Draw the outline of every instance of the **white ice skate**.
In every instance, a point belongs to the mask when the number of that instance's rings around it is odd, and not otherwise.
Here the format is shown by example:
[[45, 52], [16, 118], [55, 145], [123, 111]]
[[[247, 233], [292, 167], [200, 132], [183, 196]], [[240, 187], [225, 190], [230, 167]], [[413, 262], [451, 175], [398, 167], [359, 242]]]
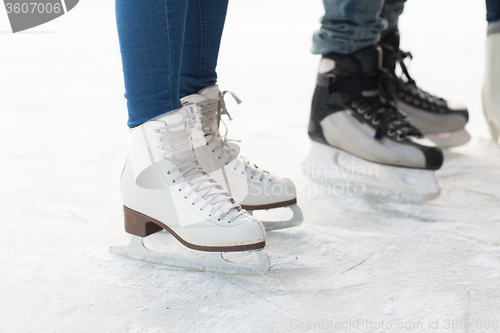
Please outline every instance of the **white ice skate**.
[[500, 22], [495, 22], [488, 25], [486, 53], [486, 65], [484, 78], [483, 95], [483, 108], [493, 141], [500, 143], [499, 138], [500, 140]]
[[[269, 258], [263, 249], [265, 245], [265, 232], [262, 224], [240, 207], [222, 187], [201, 168], [194, 153], [192, 137], [192, 128], [198, 121], [194, 104], [189, 104], [180, 109], [154, 119], [130, 130], [130, 141], [129, 156], [122, 175], [120, 184], [125, 214], [125, 230], [132, 235], [132, 242], [126, 247], [111, 247], [110, 252], [135, 259], [178, 267], [210, 271], [243, 274], [265, 274], [270, 268]], [[162, 230], [166, 230], [185, 246], [198, 251], [213, 252], [208, 259], [176, 257], [149, 251], [144, 245], [142, 238]], [[224, 259], [221, 252], [238, 252], [241, 251], [256, 251], [260, 260], [258, 264], [252, 266], [233, 263]]]
[[232, 119], [226, 109], [224, 99], [225, 93], [230, 93], [238, 103], [242, 102], [231, 92], [220, 92], [219, 87], [215, 85], [202, 89], [199, 93], [183, 97], [182, 101], [196, 104], [201, 124], [193, 130], [193, 135], [196, 155], [202, 167], [227, 190], [242, 207], [251, 213], [255, 210], [264, 210], [285, 207], [289, 207], [294, 214], [291, 219], [284, 221], [262, 221], [267, 231], [298, 226], [303, 220], [302, 212], [297, 205], [296, 190], [292, 180], [285, 178], [280, 178], [265, 171], [239, 155], [239, 147], [234, 144], [228, 142], [226, 136], [221, 136], [219, 130], [222, 113], [228, 115], [230, 120]]
[[322, 182], [340, 184], [351, 186], [351, 192], [358, 194], [376, 194], [398, 199], [417, 201], [427, 200], [437, 197], [440, 191], [434, 172], [441, 167], [443, 160], [442, 151], [433, 143], [422, 136], [421, 132], [405, 119], [404, 115], [396, 108], [391, 84], [392, 76], [380, 68], [380, 48], [365, 48], [351, 55], [328, 54], [323, 56], [320, 65], [317, 84], [313, 99], [308, 133], [313, 142], [313, 148], [303, 167], [312, 179]]

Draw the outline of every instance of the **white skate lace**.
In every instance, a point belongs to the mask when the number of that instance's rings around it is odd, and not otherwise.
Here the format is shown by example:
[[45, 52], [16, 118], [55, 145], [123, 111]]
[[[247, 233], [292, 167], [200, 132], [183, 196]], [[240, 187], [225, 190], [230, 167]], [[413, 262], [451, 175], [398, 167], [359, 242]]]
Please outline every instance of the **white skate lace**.
[[[239, 105], [241, 101], [232, 91], [223, 91], [218, 98], [212, 99], [197, 103], [201, 110], [200, 115], [200, 119], [207, 141], [207, 145], [209, 145], [216, 141], [217, 144], [213, 151], [215, 153], [219, 152], [219, 159], [224, 158], [224, 154], [228, 154], [234, 158], [236, 158], [237, 163], [244, 166], [245, 172], [249, 173], [251, 179], [257, 178], [261, 181], [268, 180], [273, 182], [273, 177], [266, 171], [251, 163], [249, 160], [242, 156], [238, 156], [238, 152], [229, 145], [227, 137], [228, 129], [224, 121], [219, 117], [222, 115], [227, 115], [229, 120], [233, 120], [227, 109], [225, 103], [224, 98], [227, 93], [229, 93]], [[219, 120], [223, 123], [226, 130], [224, 135], [220, 134]], [[235, 168], [236, 170], [239, 166], [237, 164]]]
[[[172, 183], [177, 183], [183, 178], [185, 179], [180, 186], [179, 192], [183, 190], [189, 185], [191, 189], [185, 196], [186, 199], [193, 193], [197, 194], [196, 198], [193, 200], [192, 205], [196, 205], [201, 199], [205, 199], [205, 204], [199, 210], [203, 210], [211, 205], [211, 210], [208, 216], [213, 216], [217, 210], [223, 212], [219, 217], [219, 221], [229, 215], [229, 222], [233, 222], [237, 217], [247, 212], [232, 200], [228, 192], [223, 189], [220, 185], [203, 170], [199, 164], [194, 153], [191, 137], [191, 129], [195, 124], [197, 118], [194, 116], [185, 118], [180, 122], [159, 127], [154, 132], [164, 134], [158, 137], [160, 144], [159, 148], [164, 151], [163, 158], [171, 162], [176, 166], [166, 172], [169, 174], [177, 171], [181, 174], [173, 180]], [[175, 158], [179, 154], [188, 155], [187, 158]], [[179, 127], [185, 127], [185, 130], [178, 130]], [[177, 130], [168, 131], [175, 128]]]

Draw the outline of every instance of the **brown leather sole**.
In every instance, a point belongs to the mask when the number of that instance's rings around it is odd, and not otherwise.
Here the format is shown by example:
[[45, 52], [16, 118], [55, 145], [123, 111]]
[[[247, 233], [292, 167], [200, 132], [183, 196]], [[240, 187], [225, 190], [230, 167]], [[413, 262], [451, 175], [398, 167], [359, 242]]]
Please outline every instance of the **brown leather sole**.
[[282, 202], [265, 205], [253, 205], [255, 206], [249, 205], [241, 205], [242, 208], [248, 210], [264, 210], [276, 208], [287, 207], [292, 205], [297, 204], [297, 200], [295, 197], [294, 199]]
[[136, 236], [145, 237], [160, 231], [164, 229], [173, 235], [180, 243], [189, 248], [195, 250], [207, 252], [235, 252], [255, 250], [261, 249], [265, 247], [265, 241], [253, 244], [230, 246], [201, 246], [189, 243], [184, 240], [166, 225], [157, 220], [124, 206], [123, 205], [124, 211], [125, 231]]

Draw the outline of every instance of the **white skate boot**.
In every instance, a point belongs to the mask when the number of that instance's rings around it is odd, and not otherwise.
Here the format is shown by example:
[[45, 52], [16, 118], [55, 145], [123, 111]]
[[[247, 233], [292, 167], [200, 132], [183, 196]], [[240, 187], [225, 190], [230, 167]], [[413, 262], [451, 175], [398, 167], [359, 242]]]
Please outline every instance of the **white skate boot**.
[[[190, 95], [180, 99], [184, 102], [195, 103], [200, 120], [200, 126], [194, 129], [195, 152], [202, 167], [227, 190], [242, 207], [250, 212], [257, 210], [264, 210], [283, 207], [290, 207], [294, 215], [289, 221], [262, 221], [267, 231], [298, 226], [303, 220], [301, 209], [297, 206], [296, 190], [292, 180], [279, 178], [261, 169], [243, 157], [239, 155], [239, 150], [237, 146], [227, 142], [226, 136], [222, 137], [219, 132], [219, 127], [222, 114], [227, 114], [231, 120], [224, 103], [224, 95], [228, 92], [220, 92], [219, 87], [215, 85], [203, 89], [197, 94]], [[242, 102], [234, 94], [230, 93], [238, 103]]]
[[486, 64], [483, 91], [483, 108], [489, 127], [491, 136], [494, 142], [500, 143], [499, 139], [500, 137], [500, 22], [495, 22], [488, 25], [486, 53]]
[[[193, 150], [192, 129], [198, 120], [194, 105], [190, 104], [170, 113], [163, 115], [130, 130], [130, 141], [129, 156], [123, 171], [120, 184], [125, 214], [125, 230], [132, 235], [132, 242], [126, 247], [111, 247], [110, 252], [135, 259], [178, 267], [219, 272], [247, 274], [265, 274], [270, 268], [269, 258], [263, 249], [265, 245], [265, 232], [262, 224], [238, 205], [223, 188], [200, 167]], [[207, 260], [184, 257], [174, 257], [150, 251], [143, 245], [143, 238], [162, 230], [166, 230], [185, 246], [198, 251], [213, 252]], [[259, 255], [260, 263], [254, 266], [236, 264], [225, 260], [221, 252], [253, 251]]]
[[[419, 88], [411, 77], [403, 61], [407, 57], [412, 57], [409, 52], [404, 52], [399, 49], [400, 41], [399, 31], [395, 31], [382, 40], [380, 44], [383, 49], [383, 67], [389, 70], [395, 80], [397, 103], [399, 109], [403, 111], [407, 116], [409, 121], [414, 125], [429, 139], [441, 147], [446, 148], [462, 145], [466, 143], [470, 140], [470, 136], [465, 128], [469, 115], [466, 107], [458, 105], [453, 105], [445, 100], [428, 93]], [[397, 64], [399, 64], [405, 79], [396, 75], [395, 70]]]
[[350, 191], [359, 195], [372, 193], [398, 199], [420, 201], [437, 197], [440, 192], [434, 172], [441, 167], [443, 160], [442, 151], [422, 136], [421, 132], [406, 120], [404, 115], [395, 107], [393, 78], [388, 72], [381, 69], [381, 49], [376, 47], [369, 47], [350, 55], [328, 54], [323, 56], [320, 65], [316, 88], [313, 99], [308, 133], [313, 142], [313, 148], [308, 159], [304, 165], [305, 170], [311, 178], [318, 181], [353, 186]]

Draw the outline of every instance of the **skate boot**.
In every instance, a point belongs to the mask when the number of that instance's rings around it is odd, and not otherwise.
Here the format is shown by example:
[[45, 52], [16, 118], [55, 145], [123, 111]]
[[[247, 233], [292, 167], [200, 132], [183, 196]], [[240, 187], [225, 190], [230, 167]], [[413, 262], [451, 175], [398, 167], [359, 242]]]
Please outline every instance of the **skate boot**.
[[[263, 225], [259, 221], [242, 209], [224, 189], [200, 167], [193, 150], [192, 129], [198, 121], [194, 105], [190, 104], [170, 113], [158, 117], [130, 130], [130, 146], [128, 159], [124, 168], [120, 183], [125, 215], [125, 230], [132, 235], [132, 241], [128, 247], [113, 247], [110, 252], [136, 259], [178, 267], [221, 272], [248, 274], [264, 274], [270, 269], [269, 259], [263, 249], [265, 245], [265, 233]], [[207, 260], [184, 257], [172, 257], [147, 250], [143, 243], [143, 238], [162, 230], [166, 230], [185, 246], [198, 251], [213, 252]], [[225, 260], [221, 252], [256, 251], [261, 261], [255, 266], [236, 264]]]
[[487, 34], [486, 59], [486, 64], [483, 91], [483, 108], [493, 141], [499, 143], [500, 131], [500, 21], [489, 23]]
[[[202, 167], [227, 190], [242, 207], [251, 213], [255, 210], [264, 210], [285, 207], [290, 207], [294, 215], [289, 221], [262, 221], [267, 231], [292, 227], [299, 225], [303, 219], [301, 211], [297, 205], [296, 190], [292, 181], [285, 178], [279, 178], [260, 168], [239, 154], [239, 147], [227, 140], [226, 135], [222, 136], [219, 131], [222, 114], [227, 115], [232, 120], [225, 106], [224, 97], [227, 91], [220, 92], [218, 85], [203, 88], [198, 94], [190, 95], [180, 99], [184, 102], [195, 103], [200, 120], [200, 126], [194, 129], [195, 151]], [[234, 94], [229, 92], [239, 104], [241, 102]]]
[[[468, 121], [468, 110], [464, 107], [452, 107], [446, 100], [432, 95], [420, 89], [410, 75], [403, 61], [407, 57], [412, 57], [409, 52], [404, 52], [399, 49], [400, 41], [399, 31], [396, 31], [385, 38], [380, 44], [383, 50], [383, 67], [389, 70], [396, 80], [398, 108], [406, 114], [408, 118], [426, 137], [434, 142], [439, 146], [444, 148], [457, 146], [465, 144], [470, 140], [470, 136], [467, 132], [464, 127]], [[400, 65], [402, 73], [406, 79], [397, 76], [395, 72], [396, 64]]]
[[304, 166], [310, 177], [318, 181], [347, 185], [351, 189], [351, 193], [359, 195], [369, 193], [400, 199], [419, 201], [436, 197], [441, 193], [435, 177], [435, 171], [441, 167], [443, 160], [442, 151], [424, 137], [418, 129], [412, 125], [396, 107], [394, 92], [394, 79], [387, 71], [381, 68], [381, 48], [373, 46], [359, 51], [351, 55], [331, 54], [323, 55], [320, 63], [316, 89], [314, 93], [308, 133], [313, 142], [313, 147], [309, 157]]

